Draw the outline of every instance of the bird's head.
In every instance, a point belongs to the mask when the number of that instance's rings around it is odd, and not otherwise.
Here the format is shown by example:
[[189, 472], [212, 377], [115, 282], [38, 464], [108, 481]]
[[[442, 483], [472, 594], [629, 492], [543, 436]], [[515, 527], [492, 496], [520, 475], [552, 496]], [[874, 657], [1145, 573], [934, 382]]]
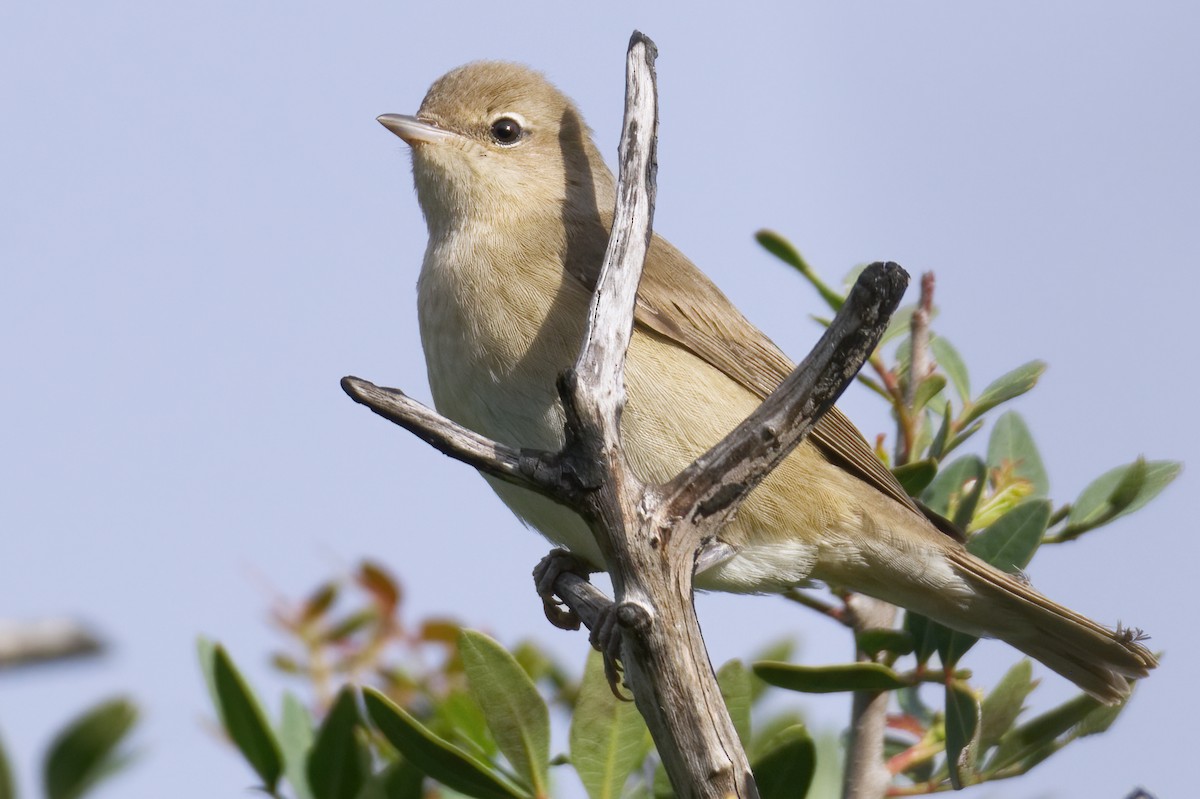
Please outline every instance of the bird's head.
[[377, 120], [412, 147], [414, 177], [419, 201], [432, 234], [470, 224], [564, 218], [564, 207], [594, 218], [598, 207], [611, 211], [613, 192], [611, 176], [591, 138], [591, 133], [571, 100], [538, 73], [518, 64], [484, 61], [461, 66], [434, 82], [415, 116], [384, 114]]

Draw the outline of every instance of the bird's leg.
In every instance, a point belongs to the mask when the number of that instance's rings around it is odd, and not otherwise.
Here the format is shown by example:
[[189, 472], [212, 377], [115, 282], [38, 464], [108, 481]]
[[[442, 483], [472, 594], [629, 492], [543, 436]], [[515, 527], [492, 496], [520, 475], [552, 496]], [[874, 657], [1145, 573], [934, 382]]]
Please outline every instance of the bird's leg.
[[534, 570], [533, 575], [537, 592], [542, 600], [546, 617], [555, 626], [561, 629], [573, 631], [580, 629], [580, 617], [556, 596], [554, 589], [555, 582], [562, 573], [573, 573], [585, 579], [592, 570], [581, 560], [565, 549], [556, 548], [541, 560]]
[[701, 574], [712, 568], [721, 565], [737, 555], [737, 550], [732, 546], [717, 539], [711, 539], [704, 542], [696, 553], [694, 571], [695, 575]]
[[618, 700], [631, 701], [630, 697], [624, 696], [620, 691], [623, 670], [619, 661], [621, 655], [622, 635], [617, 616], [617, 606], [614, 602], [601, 609], [596, 622], [590, 631], [588, 643], [602, 655], [606, 679], [611, 691]]
[[[553, 550], [538, 563], [533, 572], [534, 581], [548, 620], [561, 629], [578, 630], [581, 624], [580, 615], [569, 605], [561, 600], [555, 591], [555, 584], [563, 574], [574, 575], [585, 581], [593, 569], [583, 561], [566, 550], [560, 548]], [[590, 645], [602, 654], [606, 676], [610, 689], [619, 700], [628, 701], [619, 691], [622, 669], [618, 661], [621, 654], [622, 636], [615, 603], [597, 593], [587, 604], [583, 614], [588, 620]], [[572, 592], [571, 597], [579, 601], [578, 597]]]

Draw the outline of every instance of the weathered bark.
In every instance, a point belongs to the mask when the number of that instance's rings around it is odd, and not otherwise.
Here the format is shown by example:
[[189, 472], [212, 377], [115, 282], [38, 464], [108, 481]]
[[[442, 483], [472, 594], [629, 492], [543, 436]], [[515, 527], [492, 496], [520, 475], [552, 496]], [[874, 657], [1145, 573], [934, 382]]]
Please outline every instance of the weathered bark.
[[[853, 378], [878, 341], [907, 284], [907, 275], [893, 263], [869, 266], [813, 352], [745, 422], [666, 485], [645, 485], [625, 463], [618, 421], [625, 401], [623, 366], [632, 331], [636, 291], [652, 230], [657, 116], [653, 64], [657, 52], [651, 40], [635, 32], [628, 56], [626, 111], [621, 146], [617, 206], [609, 246], [593, 300], [580, 357], [558, 384], [566, 413], [565, 446], [559, 453], [519, 450], [490, 441], [443, 418], [398, 392], [347, 376], [341, 383], [350, 397], [418, 435], [443, 452], [486, 473], [542, 493], [576, 510], [592, 526], [614, 585], [616, 625], [620, 632], [626, 680], [651, 732], [677, 796], [711, 799], [758, 796], [749, 765], [723, 702], [692, 604], [694, 564], [704, 542], [712, 540], [750, 492], [800, 441]], [[604, 596], [578, 575], [559, 574], [554, 591], [592, 628], [605, 608]]]

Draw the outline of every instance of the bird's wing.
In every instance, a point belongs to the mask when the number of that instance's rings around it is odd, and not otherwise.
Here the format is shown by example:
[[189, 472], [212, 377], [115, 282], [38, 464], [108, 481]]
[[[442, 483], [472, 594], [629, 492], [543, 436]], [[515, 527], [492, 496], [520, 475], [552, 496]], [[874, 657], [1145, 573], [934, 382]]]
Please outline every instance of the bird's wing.
[[[743, 316], [722, 292], [679, 251], [657, 235], [653, 237], [640, 285], [634, 323], [649, 329], [693, 353], [763, 399], [794, 370], [794, 364], [772, 341]], [[808, 437], [826, 458], [922, 517], [929, 515], [912, 500], [855, 427], [835, 406], [823, 415]], [[956, 538], [956, 534], [938, 519], [931, 519], [939, 529]], [[595, 286], [595, 275], [577, 275], [589, 288]]]

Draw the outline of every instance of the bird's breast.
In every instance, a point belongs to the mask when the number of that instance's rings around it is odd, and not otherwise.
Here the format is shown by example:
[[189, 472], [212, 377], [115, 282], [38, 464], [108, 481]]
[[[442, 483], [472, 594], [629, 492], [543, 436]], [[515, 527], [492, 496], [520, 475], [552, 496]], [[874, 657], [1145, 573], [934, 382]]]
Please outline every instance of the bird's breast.
[[555, 387], [556, 376], [573, 362], [580, 341], [588, 301], [584, 290], [564, 280], [561, 260], [555, 251], [524, 251], [487, 246], [488, 235], [451, 235], [429, 244], [418, 285], [419, 322], [433, 400], [440, 413], [485, 435], [514, 446], [554, 448], [561, 444], [562, 418]]
[[[442, 239], [430, 243], [418, 286], [419, 318], [434, 404], [441, 413], [475, 431], [511, 446], [558, 449], [562, 443], [564, 418], [555, 385], [557, 376], [577, 358], [590, 298], [582, 284], [565, 273], [558, 251], [516, 250], [490, 245], [487, 235], [462, 240]], [[833, 466], [809, 446], [802, 446], [760, 485], [721, 538], [738, 550], [738, 557], [699, 580], [704, 587], [738, 591], [775, 590], [799, 582], [820, 565], [823, 556], [857, 557], [860, 547], [837, 548], [845, 533], [862, 525], [854, 495], [855, 479]], [[631, 465], [642, 479], [659, 482], [669, 479], [728, 432], [758, 405], [758, 397], [726, 374], [673, 341], [636, 327], [628, 353], [626, 377], [628, 402], [622, 416], [623, 444]], [[502, 498], [517, 514], [552, 539], [601, 566], [597, 548], [582, 520], [550, 501], [526, 491], [491, 481]]]

